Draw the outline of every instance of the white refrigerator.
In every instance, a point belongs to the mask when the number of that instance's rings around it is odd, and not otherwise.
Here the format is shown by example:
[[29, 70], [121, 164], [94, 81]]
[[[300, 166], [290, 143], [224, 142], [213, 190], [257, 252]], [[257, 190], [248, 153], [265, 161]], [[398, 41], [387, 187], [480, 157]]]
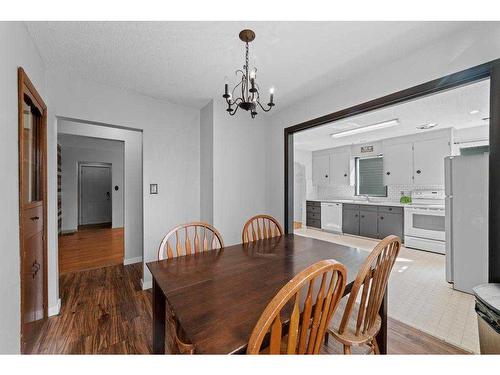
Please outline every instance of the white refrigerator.
[[489, 153], [473, 155], [445, 157], [445, 236], [446, 278], [449, 283], [453, 283], [453, 288], [464, 292], [472, 293], [472, 287], [488, 282], [488, 179]]

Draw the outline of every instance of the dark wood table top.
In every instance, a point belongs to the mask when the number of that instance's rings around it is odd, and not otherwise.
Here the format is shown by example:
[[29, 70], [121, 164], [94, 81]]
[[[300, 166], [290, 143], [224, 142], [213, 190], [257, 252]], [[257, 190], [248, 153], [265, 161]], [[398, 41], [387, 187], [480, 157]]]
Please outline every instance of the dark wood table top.
[[308, 266], [322, 259], [334, 259], [344, 264], [348, 271], [347, 281], [349, 290], [360, 267], [369, 252], [354, 248], [297, 235], [289, 234], [282, 237], [226, 247], [222, 250], [210, 251], [196, 255], [147, 263], [148, 267], [170, 306], [174, 312], [188, 340], [195, 345], [196, 353], [222, 354], [244, 352], [251, 333], [259, 317], [267, 305], [283, 285]]

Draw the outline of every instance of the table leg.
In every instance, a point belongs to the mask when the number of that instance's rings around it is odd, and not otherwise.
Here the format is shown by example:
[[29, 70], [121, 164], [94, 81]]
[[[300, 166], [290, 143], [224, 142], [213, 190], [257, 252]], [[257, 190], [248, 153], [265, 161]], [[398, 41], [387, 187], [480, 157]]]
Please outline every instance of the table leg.
[[386, 288], [383, 300], [380, 308], [379, 313], [381, 317], [381, 328], [376, 338], [379, 349], [381, 354], [387, 354], [387, 314], [388, 310], [387, 293], [387, 288]]
[[152, 308], [153, 316], [153, 354], [165, 354], [165, 337], [166, 301], [165, 296], [153, 277], [152, 299], [153, 309]]

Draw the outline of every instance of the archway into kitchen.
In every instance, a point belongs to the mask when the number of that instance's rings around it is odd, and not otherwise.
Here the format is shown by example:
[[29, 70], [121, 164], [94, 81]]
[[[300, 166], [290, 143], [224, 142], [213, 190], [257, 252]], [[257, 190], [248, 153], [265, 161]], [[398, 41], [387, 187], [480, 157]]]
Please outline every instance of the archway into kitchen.
[[[389, 324], [403, 324], [459, 348], [472, 352], [479, 352], [477, 324], [472, 287], [488, 281], [488, 184], [490, 109], [490, 81], [487, 73], [441, 89], [421, 95], [393, 94], [392, 101], [385, 98], [368, 103], [365, 111], [359, 108], [331, 114], [331, 122], [322, 117], [316, 126], [312, 121], [286, 129], [285, 221], [289, 232], [317, 238], [368, 251], [372, 250], [379, 240], [390, 234], [398, 235], [403, 240], [403, 247], [393, 270], [389, 285]], [[299, 166], [306, 171], [298, 173], [295, 166]], [[393, 98], [399, 95], [402, 99], [398, 101]]]

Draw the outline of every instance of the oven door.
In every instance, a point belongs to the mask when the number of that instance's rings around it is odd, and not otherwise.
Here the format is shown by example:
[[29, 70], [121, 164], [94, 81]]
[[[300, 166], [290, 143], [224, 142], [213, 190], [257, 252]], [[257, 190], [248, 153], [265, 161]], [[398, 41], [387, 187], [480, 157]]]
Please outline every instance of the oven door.
[[405, 208], [405, 235], [434, 240], [445, 241], [445, 211], [441, 209], [423, 208]]

